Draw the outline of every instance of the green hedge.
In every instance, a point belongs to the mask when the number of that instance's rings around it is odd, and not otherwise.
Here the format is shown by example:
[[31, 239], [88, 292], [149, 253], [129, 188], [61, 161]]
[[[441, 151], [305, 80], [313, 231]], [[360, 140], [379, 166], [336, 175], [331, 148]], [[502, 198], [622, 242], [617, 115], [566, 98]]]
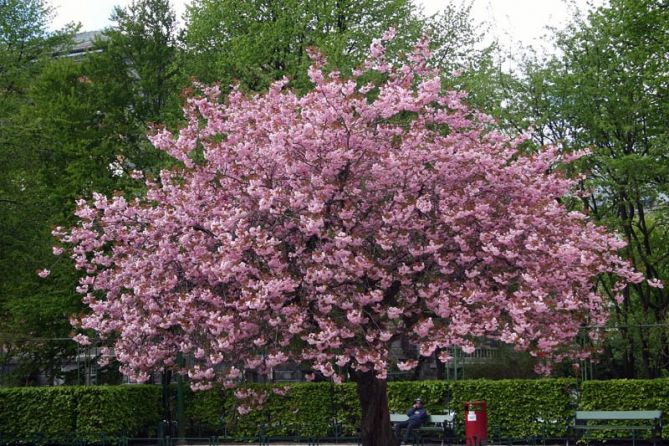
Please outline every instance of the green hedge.
[[160, 388], [156, 386], [111, 386], [77, 387], [73, 390], [76, 401], [76, 416], [75, 431], [78, 436], [90, 440], [99, 439], [100, 432], [115, 437], [122, 435], [134, 437], [150, 435], [154, 433], [161, 418], [160, 401]]
[[[0, 442], [36, 442], [40, 439], [66, 439], [68, 435], [99, 443], [103, 433], [110, 437], [125, 435], [131, 437], [154, 436], [161, 417], [161, 386], [143, 385], [28, 388], [0, 388]], [[388, 383], [388, 398], [391, 412], [405, 412], [417, 396], [423, 399], [430, 413], [439, 414], [453, 408], [458, 413], [459, 429], [462, 435], [464, 401], [486, 400], [488, 405], [489, 435], [493, 437], [528, 439], [534, 436], [562, 437], [572, 420], [576, 404], [576, 382], [572, 379], [546, 379], [542, 380], [485, 380], [394, 382]], [[350, 383], [335, 386], [329, 383], [296, 383], [288, 386], [291, 390], [284, 396], [273, 394], [269, 385], [254, 385], [254, 389], [268, 391], [269, 398], [263, 407], [243, 416], [237, 412], [237, 402], [231, 391], [218, 389], [194, 393], [187, 391], [185, 405], [186, 427], [188, 436], [204, 436], [227, 433], [238, 439], [257, 437], [259, 426], [265, 426], [267, 434], [273, 436], [331, 436], [334, 422], [338, 423], [340, 435], [356, 435], [360, 412], [355, 385]], [[659, 409], [669, 414], [669, 379], [645, 380], [590, 381], [582, 383], [578, 405], [583, 410], [608, 410]]]
[[463, 409], [465, 401], [487, 401], [489, 436], [505, 438], [526, 439], [538, 436], [546, 436], [554, 438], [563, 437], [567, 427], [573, 420], [576, 392], [576, 382], [572, 379], [542, 379], [538, 380], [466, 380], [454, 382], [452, 386], [453, 397], [452, 406], [457, 409], [458, 423], [460, 433], [464, 424]]
[[0, 431], [3, 441], [21, 442], [38, 441], [38, 436], [49, 438], [55, 438], [75, 431], [77, 405], [73, 388], [6, 388], [0, 389]]
[[[262, 426], [267, 435], [287, 437], [300, 435], [304, 437], [329, 435], [331, 428], [333, 418], [341, 416], [342, 425], [348, 427], [348, 431], [354, 431], [360, 413], [355, 394], [355, 387], [349, 384], [334, 386], [329, 383], [296, 383], [288, 386], [290, 390], [283, 396], [274, 393], [270, 385], [251, 385], [254, 390], [268, 393], [268, 398], [262, 407], [242, 416], [236, 411], [238, 403], [231, 390], [224, 391], [216, 388], [208, 391], [189, 394], [186, 401], [186, 416], [190, 430], [194, 434], [220, 432], [224, 429], [237, 439], [251, 438], [258, 435], [258, 426]], [[333, 401], [337, 401], [339, 412], [335, 415]]]
[[157, 386], [65, 386], [59, 387], [0, 388], [0, 438], [5, 442], [38, 442], [54, 439], [65, 442], [68, 438], [73, 436], [91, 441], [101, 441], [101, 433], [113, 437], [124, 435], [136, 437], [148, 433], [145, 429], [155, 429], [160, 418], [159, 405], [161, 389]]
[[[335, 386], [329, 383], [301, 383], [289, 385], [290, 390], [284, 397], [270, 393], [271, 387], [266, 385], [254, 385], [255, 390], [269, 391], [269, 398], [262, 408], [240, 417], [236, 410], [237, 402], [231, 392], [217, 389], [189, 395], [186, 404], [186, 416], [192, 433], [200, 435], [204, 432], [220, 432], [224, 430], [238, 439], [254, 437], [258, 432], [258, 426], [265, 425], [267, 434], [273, 436], [329, 436], [333, 434], [332, 422], [336, 421], [340, 427], [340, 435], [355, 436], [360, 418], [360, 411], [355, 384], [349, 383]], [[430, 413], [439, 414], [451, 409], [461, 409], [466, 401], [485, 399], [489, 405], [489, 422], [491, 435], [497, 432], [505, 437], [522, 438], [541, 434], [562, 435], [573, 415], [572, 399], [576, 381], [567, 379], [545, 380], [511, 380], [501, 381], [479, 380], [451, 382], [433, 381], [391, 382], [387, 386], [390, 412], [405, 412], [412, 404], [415, 397], [421, 397]], [[537, 417], [558, 422], [542, 425], [536, 422]], [[460, 434], [463, 426], [462, 411], [458, 410]]]

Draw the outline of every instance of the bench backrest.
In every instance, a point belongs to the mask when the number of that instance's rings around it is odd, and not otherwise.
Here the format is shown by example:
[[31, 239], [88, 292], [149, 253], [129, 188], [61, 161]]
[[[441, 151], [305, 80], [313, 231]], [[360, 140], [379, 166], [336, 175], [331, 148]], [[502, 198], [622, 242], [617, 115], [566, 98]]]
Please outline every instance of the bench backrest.
[[390, 421], [393, 423], [398, 422], [402, 422], [408, 420], [408, 416], [405, 414], [395, 413], [391, 413], [390, 416]]
[[[454, 418], [455, 414], [453, 412], [449, 414], [437, 415], [429, 415], [426, 423], [440, 424], [447, 422], [452, 422]], [[402, 422], [408, 420], [408, 416], [406, 414], [396, 413], [390, 413], [390, 419], [391, 423]]]
[[454, 413], [450, 413], [452, 414], [442, 415], [430, 415], [428, 421], [428, 422], [438, 424], [449, 423], [453, 421], [454, 417]]
[[576, 411], [575, 419], [578, 420], [660, 420], [663, 412], [659, 410], [646, 410], [644, 411]]

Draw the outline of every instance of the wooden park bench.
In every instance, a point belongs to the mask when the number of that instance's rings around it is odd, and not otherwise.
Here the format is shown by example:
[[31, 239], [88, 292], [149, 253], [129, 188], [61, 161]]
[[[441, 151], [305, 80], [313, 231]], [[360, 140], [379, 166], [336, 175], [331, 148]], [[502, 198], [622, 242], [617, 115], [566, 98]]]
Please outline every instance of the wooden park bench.
[[[425, 439], [433, 437], [437, 437], [441, 442], [441, 446], [445, 444], [451, 444], [455, 436], [455, 413], [451, 412], [450, 414], [436, 415], [429, 415], [427, 420], [419, 427], [413, 429], [413, 441], [414, 445], [421, 445], [425, 444]], [[408, 420], [408, 415], [399, 413], [390, 413], [390, 422], [393, 424]]]
[[653, 445], [656, 445], [658, 438], [660, 438], [662, 426], [662, 412], [659, 410], [637, 410], [633, 411], [577, 411], [574, 420], [574, 425], [569, 427], [575, 438], [579, 434], [586, 436], [587, 432], [598, 431], [626, 431], [631, 433], [632, 439], [632, 444], [636, 445], [637, 432], [644, 430], [651, 431], [652, 435]]

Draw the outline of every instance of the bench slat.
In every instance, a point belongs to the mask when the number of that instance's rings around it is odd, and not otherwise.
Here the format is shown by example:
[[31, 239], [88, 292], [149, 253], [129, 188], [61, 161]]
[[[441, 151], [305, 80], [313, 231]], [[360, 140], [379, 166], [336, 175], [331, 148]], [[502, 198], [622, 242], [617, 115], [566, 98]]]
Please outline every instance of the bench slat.
[[392, 413], [390, 415], [390, 419], [391, 423], [403, 422], [404, 421], [408, 420], [408, 416], [406, 414]]
[[659, 410], [653, 410], [649, 411], [576, 411], [576, 420], [657, 420], [661, 419], [662, 412]]
[[452, 422], [454, 418], [454, 413], [446, 415], [430, 415], [428, 418], [428, 423], [439, 423]]
[[647, 430], [651, 427], [647, 425], [620, 426], [622, 425], [577, 425], [573, 427], [578, 430], [624, 430], [628, 431], [633, 430]]
[[[454, 412], [453, 414], [441, 415], [429, 415], [425, 423], [423, 424], [441, 424], [447, 422], [452, 422], [454, 418]], [[391, 423], [395, 423], [402, 422], [408, 420], [408, 416], [406, 414], [394, 413], [390, 413], [390, 419]]]

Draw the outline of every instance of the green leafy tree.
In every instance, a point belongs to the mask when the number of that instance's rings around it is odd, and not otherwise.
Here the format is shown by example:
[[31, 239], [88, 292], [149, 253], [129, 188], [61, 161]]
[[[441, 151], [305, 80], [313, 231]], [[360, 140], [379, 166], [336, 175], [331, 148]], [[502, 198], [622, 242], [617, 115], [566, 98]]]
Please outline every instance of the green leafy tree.
[[[56, 261], [51, 252], [53, 226], [67, 225], [76, 200], [98, 189], [110, 193], [116, 190], [128, 190], [128, 173], [136, 169], [156, 173], [163, 164], [163, 157], [149, 145], [145, 137], [152, 123], [159, 120], [169, 122], [169, 116], [179, 102], [176, 77], [175, 18], [167, 0], [137, 0], [125, 9], [117, 8], [112, 17], [117, 23], [98, 40], [99, 52], [87, 55], [77, 61], [58, 56], [66, 51], [64, 32], [51, 35], [42, 29], [48, 24], [49, 9], [41, 2], [13, 2], [13, 8], [24, 8], [27, 12], [15, 13], [36, 27], [29, 48], [41, 46], [27, 61], [23, 70], [17, 69], [11, 92], [14, 107], [3, 122], [3, 144], [0, 155], [9, 162], [2, 165], [0, 207], [0, 270], [4, 280], [0, 281], [3, 335], [11, 340], [11, 359], [19, 362], [18, 376], [31, 383], [38, 374], [45, 374], [50, 381], [65, 377], [61, 365], [76, 354], [75, 344], [66, 340], [71, 334], [69, 319], [81, 306], [73, 296], [77, 276], [68, 262]], [[44, 267], [51, 269], [51, 275], [46, 281], [36, 276], [36, 270]], [[40, 10], [43, 18], [41, 22], [33, 18]], [[2, 93], [10, 91], [9, 87], [3, 87]]]
[[181, 114], [181, 100], [178, 87], [184, 84], [176, 42], [176, 18], [168, 0], [135, 0], [125, 8], [116, 7], [111, 17], [115, 24], [103, 33], [97, 44], [100, 51], [87, 57], [83, 64], [86, 77], [90, 80], [91, 92], [97, 103], [96, 112], [100, 118], [100, 126], [106, 129], [105, 138], [98, 143], [106, 147], [104, 151], [115, 159], [111, 162], [116, 172], [126, 174], [133, 169], [155, 174], [165, 163], [165, 158], [150, 146], [146, 137], [154, 123], [175, 124]]
[[178, 79], [179, 71], [177, 63], [176, 28], [177, 24], [175, 14], [168, 0], [134, 0], [126, 8], [116, 7], [111, 18], [116, 24], [104, 32], [103, 37], [97, 44], [102, 51], [88, 62], [96, 74], [108, 76], [102, 81], [115, 87], [110, 93], [126, 101], [128, 106], [126, 112], [139, 123], [145, 126], [163, 119], [165, 111], [171, 106], [178, 105]]
[[195, 0], [187, 9], [185, 31], [182, 38], [188, 59], [187, 71], [206, 83], [219, 82], [225, 86], [236, 80], [251, 90], [263, 90], [272, 81], [287, 75], [298, 89], [305, 89], [310, 85], [305, 73], [310, 62], [305, 51], [308, 47], [316, 46], [326, 54], [331, 65], [345, 71], [360, 61], [373, 38], [377, 38], [390, 27], [395, 27], [400, 33], [398, 45], [406, 47], [420, 34], [421, 24], [409, 0], [347, 0], [305, 1], [291, 0], [279, 2], [267, 0]]
[[467, 101], [477, 109], [499, 116], [499, 109], [505, 93], [503, 86], [511, 77], [499, 69], [500, 53], [496, 43], [485, 43], [490, 24], [477, 21], [472, 15], [473, 1], [464, 1], [459, 5], [449, 2], [437, 13], [430, 17], [424, 19], [423, 29], [430, 36], [433, 55], [431, 63], [441, 70], [444, 83], [446, 87], [466, 92], [468, 97]]
[[[560, 144], [567, 151], [589, 148], [593, 153], [579, 163], [579, 172], [584, 174], [583, 190], [587, 192], [580, 205], [601, 222], [619, 231], [628, 244], [625, 253], [655, 286], [640, 284], [628, 287], [624, 302], [611, 301], [613, 312], [612, 324], [619, 329], [608, 331], [606, 364], [599, 367], [608, 375], [655, 377], [667, 374], [669, 365], [669, 342], [666, 325], [669, 295], [662, 286], [669, 278], [669, 216], [667, 212], [669, 161], [668, 157], [669, 129], [669, 108], [667, 98], [669, 86], [669, 2], [654, 0], [611, 0], [608, 6], [596, 9], [586, 17], [576, 17], [572, 24], [556, 35], [561, 54], [544, 61], [529, 57], [523, 62], [523, 78], [508, 84], [508, 107], [504, 112], [504, 120], [514, 127], [532, 126], [534, 141], [539, 144]], [[608, 293], [608, 284], [604, 279], [599, 286]]]
[[[30, 90], [32, 83], [49, 64], [55, 54], [65, 51], [76, 28], [72, 25], [54, 33], [47, 30], [54, 11], [42, 0], [0, 0], [0, 327], [0, 335], [4, 348], [0, 362], [20, 358], [19, 371], [28, 381], [34, 378], [37, 370], [33, 365], [40, 362], [40, 370], [53, 369], [58, 357], [67, 354], [68, 348], [48, 340], [68, 333], [67, 316], [78, 307], [71, 291], [44, 284], [35, 274], [37, 269], [51, 260], [50, 223], [54, 214], [61, 212], [50, 198], [53, 191], [47, 187], [40, 168], [42, 157], [46, 150], [41, 137], [34, 134], [37, 123], [24, 111], [31, 106]], [[69, 342], [70, 351], [75, 345]]]
[[[50, 32], [48, 28], [53, 16], [53, 10], [45, 0], [0, 0], [0, 96], [5, 106], [8, 98], [23, 94], [27, 85], [34, 74], [39, 72], [45, 58], [62, 49], [69, 43], [72, 33], [77, 28], [71, 25], [60, 31]], [[8, 111], [5, 107], [4, 112]]]

